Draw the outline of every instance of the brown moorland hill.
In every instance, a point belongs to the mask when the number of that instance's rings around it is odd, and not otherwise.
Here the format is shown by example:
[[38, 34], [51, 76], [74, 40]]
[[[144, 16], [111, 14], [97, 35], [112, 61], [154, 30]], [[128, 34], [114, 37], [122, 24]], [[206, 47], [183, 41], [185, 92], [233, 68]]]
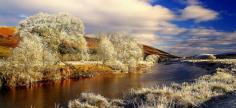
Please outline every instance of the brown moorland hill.
[[12, 48], [16, 47], [19, 42], [20, 39], [18, 34], [17, 33], [17, 29], [14, 27], [0, 27], [0, 46], [8, 47], [12, 47]]
[[146, 55], [152, 55], [150, 54], [158, 55], [162, 58], [180, 58], [176, 56], [163, 51], [153, 47], [145, 45], [143, 45], [144, 53]]
[[12, 48], [14, 48], [18, 45], [20, 38], [18, 34], [17, 33], [17, 29], [14, 27], [0, 27], [0, 57], [6, 57], [10, 55], [12, 51]]
[[2, 26], [4, 27], [0, 27], [0, 37], [6, 38], [10, 36], [11, 36], [17, 32], [16, 28], [14, 27], [8, 27]]

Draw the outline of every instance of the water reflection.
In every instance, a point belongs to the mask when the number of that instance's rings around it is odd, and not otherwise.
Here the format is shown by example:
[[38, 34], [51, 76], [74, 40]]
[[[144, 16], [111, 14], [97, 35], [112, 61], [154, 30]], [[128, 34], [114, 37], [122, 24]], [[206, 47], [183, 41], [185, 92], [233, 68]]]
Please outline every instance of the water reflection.
[[172, 82], [180, 82], [189, 81], [207, 73], [206, 70], [196, 67], [183, 64], [175, 64], [167, 65], [159, 64], [153, 68], [150, 72], [141, 74], [141, 73], [118, 74], [114, 75], [107, 74], [105, 75], [100, 75], [93, 78], [90, 78], [78, 80], [70, 80], [58, 81], [53, 84], [42, 85], [38, 87], [28, 88], [29, 89], [21, 88], [6, 90], [0, 90], [0, 106], [7, 108], [30, 108], [31, 106], [35, 106], [35, 108], [54, 108], [55, 103], [65, 105], [68, 100], [78, 97], [81, 92], [93, 92], [98, 94], [102, 94], [104, 96], [112, 98], [121, 98], [123, 94], [131, 88], [151, 87], [151, 86], [163, 84], [168, 84]]

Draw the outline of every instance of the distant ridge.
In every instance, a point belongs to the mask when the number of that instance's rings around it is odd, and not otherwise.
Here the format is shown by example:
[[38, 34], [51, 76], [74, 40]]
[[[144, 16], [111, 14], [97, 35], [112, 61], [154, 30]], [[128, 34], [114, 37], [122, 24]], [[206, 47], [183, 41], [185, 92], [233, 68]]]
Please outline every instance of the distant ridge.
[[229, 52], [225, 53], [217, 54], [215, 56], [220, 59], [236, 59], [236, 52]]
[[145, 45], [143, 45], [144, 50], [144, 54], [147, 55], [152, 55], [150, 54], [158, 55], [162, 58], [179, 58], [179, 57], [168, 53], [153, 47]]

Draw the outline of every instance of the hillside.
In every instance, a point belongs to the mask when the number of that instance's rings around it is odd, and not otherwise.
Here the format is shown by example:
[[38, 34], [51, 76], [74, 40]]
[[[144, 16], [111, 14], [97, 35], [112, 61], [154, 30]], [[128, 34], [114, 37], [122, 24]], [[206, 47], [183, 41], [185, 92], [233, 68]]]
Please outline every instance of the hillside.
[[146, 55], [150, 55], [153, 54], [158, 55], [162, 58], [177, 58], [177, 56], [169, 54], [169, 53], [163, 51], [153, 47], [145, 45], [143, 45], [144, 50], [144, 54]]
[[15, 47], [16, 47], [20, 39], [18, 34], [17, 36], [17, 31], [15, 27], [0, 27], [0, 57], [5, 57], [11, 54], [11, 49]]
[[17, 31], [15, 27], [0, 27], [0, 46], [11, 47], [13, 48], [16, 47], [20, 39], [18, 33], [17, 35]]
[[[0, 57], [6, 57], [10, 55], [11, 53], [11, 49], [15, 47], [16, 47], [19, 42], [20, 39], [15, 27], [0, 27]], [[160, 55], [161, 58], [173, 58], [178, 57], [173, 55], [172, 55], [168, 53], [155, 48], [150, 46], [144, 45], [143, 46], [144, 50], [144, 54], [146, 55], [157, 54], [155, 55]], [[96, 39], [95, 38], [87, 37], [86, 38], [88, 47], [91, 49], [92, 49], [96, 48], [97, 44], [98, 44]]]
[[[177, 56], [172, 55], [168, 53], [153, 47], [145, 45], [143, 45], [144, 50], [144, 54], [146, 55], [150, 55], [153, 54], [161, 56], [161, 58], [176, 58]], [[96, 48], [97, 44], [96, 46], [97, 43], [97, 40], [94, 38], [92, 38], [88, 36], [87, 35], [86, 39], [88, 43], [87, 43], [90, 49], [91, 48]]]
[[225, 58], [230, 59], [236, 59], [236, 52], [226, 52], [228, 53], [216, 54], [215, 56], [220, 59], [227, 59]]

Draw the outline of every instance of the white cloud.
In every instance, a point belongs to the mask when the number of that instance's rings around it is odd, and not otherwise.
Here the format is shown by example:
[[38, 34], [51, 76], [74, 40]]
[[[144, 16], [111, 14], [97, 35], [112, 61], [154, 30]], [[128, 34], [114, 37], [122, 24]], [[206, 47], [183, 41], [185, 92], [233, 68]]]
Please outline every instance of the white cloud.
[[130, 35], [133, 37], [140, 43], [148, 45], [152, 45], [161, 44], [162, 42], [161, 40], [160, 42], [159, 36], [152, 33], [134, 33]]
[[190, 5], [188, 6], [182, 10], [181, 18], [184, 19], [191, 19], [196, 21], [197, 22], [201, 22], [206, 21], [213, 20], [217, 18], [218, 14], [216, 11], [209, 9], [203, 7], [199, 5]]
[[152, 6], [149, 2], [151, 0], [10, 0], [6, 1], [0, 0], [0, 10], [5, 10], [14, 11], [16, 10], [21, 12], [21, 14], [27, 14], [27, 15], [38, 12], [48, 12], [52, 13], [64, 11], [71, 13], [81, 18], [84, 22], [86, 26], [86, 33], [105, 32], [115, 32], [119, 31], [126, 32], [133, 34], [138, 32], [142, 35], [154, 35], [157, 33], [175, 35], [184, 31], [184, 29], [180, 28], [175, 25], [170, 23], [170, 21], [175, 19], [176, 17], [174, 13], [166, 7], [159, 5]]
[[[218, 50], [210, 47], [219, 44], [228, 45], [236, 43], [233, 41], [236, 39], [235, 33], [228, 33], [215, 30], [214, 29], [198, 28], [191, 29], [181, 28], [176, 25], [171, 23], [170, 21], [175, 20], [179, 18], [169, 9], [163, 6], [159, 5], [152, 6], [149, 2], [153, 0], [4, 0], [0, 0], [0, 12], [13, 12], [16, 16], [23, 15], [30, 15], [34, 14], [38, 12], [47, 12], [51, 13], [60, 12], [68, 12], [79, 17], [84, 21], [86, 28], [86, 33], [92, 34], [98, 32], [118, 32], [116, 31], [128, 32], [140, 42], [145, 44], [157, 46], [162, 49], [172, 52], [178, 55], [190, 55], [194, 53], [204, 53], [208, 50], [214, 52], [212, 51]], [[207, 21], [217, 19], [218, 13], [210, 9], [204, 8], [198, 0], [186, 0], [187, 7], [182, 10], [181, 18], [185, 20], [189, 20], [190, 19], [199, 22]], [[0, 16], [0, 23], [9, 21], [14, 23], [20, 19], [14, 18], [4, 17]], [[186, 37], [182, 38], [180, 37], [186, 36]]]
[[199, 36], [197, 37], [202, 36], [221, 36], [225, 35], [225, 32], [221, 32], [214, 29], [202, 28], [194, 28], [189, 30], [189, 34], [190, 34], [194, 36]]
[[190, 5], [196, 5], [200, 4], [199, 0], [186, 0], [186, 3]]

